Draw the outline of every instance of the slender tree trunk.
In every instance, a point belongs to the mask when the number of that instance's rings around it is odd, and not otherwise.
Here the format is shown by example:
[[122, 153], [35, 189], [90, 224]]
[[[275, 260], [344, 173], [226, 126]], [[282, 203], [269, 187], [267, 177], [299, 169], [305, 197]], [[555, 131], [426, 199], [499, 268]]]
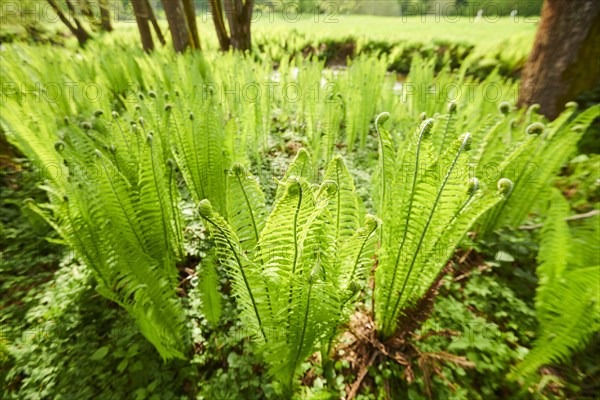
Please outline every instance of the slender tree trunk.
[[181, 0], [162, 0], [163, 7], [167, 18], [172, 38], [174, 48], [176, 52], [183, 52], [187, 47], [191, 45], [192, 41], [183, 6]]
[[79, 0], [79, 5], [81, 12], [81, 14], [88, 18], [88, 22], [91, 23], [95, 23], [95, 17], [92, 11], [88, 2], [88, 0]]
[[113, 29], [111, 22], [111, 17], [110, 10], [107, 3], [108, 0], [100, 0], [99, 7], [100, 7], [100, 11], [101, 23], [100, 25], [102, 30], [106, 32], [111, 32]]
[[210, 7], [212, 16], [221, 50], [224, 51], [228, 51], [230, 46], [230, 40], [224, 23], [223, 10], [221, 0], [209, 0]]
[[98, 15], [94, 14], [94, 9], [91, 4], [89, 0], [79, 0], [78, 2], [81, 13], [87, 20], [87, 22], [95, 26], [99, 26], [102, 31], [108, 32], [112, 31], [110, 11], [107, 4], [106, 5], [107, 0], [98, 0], [93, 2], [93, 5], [98, 7]]
[[154, 45], [150, 28], [149, 22], [149, 16], [150, 12], [147, 6], [149, 6], [146, 0], [131, 0], [136, 20], [140, 34], [143, 47], [144, 51], [150, 52], [154, 49]]
[[235, 49], [244, 51], [251, 49], [251, 34], [250, 30], [251, 22], [254, 0], [246, 0], [245, 3], [241, 0], [224, 0], [225, 6], [225, 12], [228, 21], [230, 33], [230, 43]]
[[166, 43], [166, 41], [159, 26], [151, 5], [150, 6], [149, 0], [144, 0], [146, 4], [146, 10], [147, 8], [149, 18], [154, 28], [156, 34], [160, 43], [164, 46]]
[[184, 11], [186, 16], [186, 18], [192, 41], [193, 48], [197, 49], [201, 48], [199, 36], [196, 19], [195, 9], [193, 0], [183, 0]]
[[64, 14], [55, 0], [47, 0], [48, 3], [57, 15], [62, 22], [66, 25], [69, 30], [77, 39], [80, 46], [84, 47], [86, 43], [91, 37], [89, 33], [85, 29], [77, 17], [76, 17], [74, 8], [72, 4], [67, 0], [66, 4], [72, 12], [75, 25], [72, 24], [65, 14]]
[[[70, 0], [66, 0], [66, 4], [70, 11], [73, 16], [73, 19], [78, 33], [84, 41], [84, 43], [89, 39], [90, 35], [88, 34], [80, 20], [76, 16], [77, 11], [76, 10], [74, 6]], [[78, 39], [79, 41], [79, 37], [78, 35]]]
[[519, 105], [527, 106], [536, 103], [540, 104], [542, 114], [551, 119], [556, 118], [567, 102], [573, 100], [586, 89], [592, 89], [600, 80], [600, 0], [546, 0], [543, 5], [540, 23], [533, 48], [523, 72], [519, 96]]

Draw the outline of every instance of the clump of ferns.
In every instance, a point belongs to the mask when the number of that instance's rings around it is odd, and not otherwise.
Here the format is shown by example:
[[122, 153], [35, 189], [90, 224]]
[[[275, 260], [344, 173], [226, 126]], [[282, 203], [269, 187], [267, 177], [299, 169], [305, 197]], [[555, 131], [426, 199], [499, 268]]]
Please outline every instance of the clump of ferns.
[[[349, 400], [355, 398], [363, 387], [373, 385], [373, 377], [369, 375], [369, 369], [374, 365], [381, 366], [391, 378], [389, 383], [393, 386], [393, 377], [400, 377], [411, 385], [419, 375], [423, 377], [424, 389], [428, 398], [433, 398], [431, 384], [434, 375], [447, 382], [448, 378], [442, 368], [450, 363], [463, 368], [471, 368], [476, 365], [465, 357], [455, 355], [445, 351], [431, 352], [421, 351], [420, 341], [431, 336], [452, 336], [454, 332], [447, 330], [422, 332], [422, 326], [431, 315], [436, 297], [444, 282], [443, 277], [453, 271], [452, 264], [448, 263], [422, 298], [413, 306], [405, 311], [404, 315], [398, 320], [398, 328], [392, 337], [384, 340], [379, 336], [372, 314], [365, 312], [358, 312], [353, 315], [347, 327], [349, 338], [341, 342], [338, 348], [340, 354], [339, 358], [348, 361], [349, 369], [345, 374], [355, 376], [355, 380], [347, 385], [345, 398]], [[387, 392], [390, 386], [386, 383], [377, 387], [385, 387]], [[421, 333], [417, 334], [420, 329]]]
[[227, 131], [224, 127], [224, 120], [221, 106], [216, 103], [212, 95], [205, 101], [201, 96], [191, 99], [185, 98], [181, 95], [176, 95], [172, 103], [165, 103], [162, 122], [175, 159], [193, 199], [197, 202], [206, 198], [210, 199], [218, 211], [226, 216], [226, 180], [225, 171], [231, 167], [232, 150], [228, 145]]
[[[392, 138], [382, 126], [388, 114], [381, 114], [377, 121], [377, 127], [380, 135], [379, 212], [384, 223], [381, 235], [378, 267], [376, 277], [376, 319], [384, 337], [390, 336], [394, 331], [402, 309], [413, 305], [428, 289], [452, 254], [454, 249], [470, 227], [481, 215], [503, 198], [482, 187], [477, 178], [465, 176], [468, 169], [468, 151], [470, 147], [470, 133], [466, 134], [455, 140], [440, 157], [435, 158], [432, 147], [431, 129], [434, 121], [430, 119], [425, 120], [413, 135], [406, 148], [396, 151]], [[498, 183], [499, 194], [506, 195], [512, 190], [512, 182], [502, 178]]]
[[330, 161], [320, 185], [309, 183], [312, 161], [307, 151], [301, 149], [278, 186], [275, 202], [271, 211], [267, 211], [264, 195], [255, 177], [239, 164], [235, 164], [228, 176], [227, 195], [227, 220], [220, 216], [206, 199], [200, 203], [199, 210], [214, 241], [219, 258], [226, 266], [241, 313], [241, 319], [259, 344], [272, 374], [282, 385], [286, 394], [291, 394], [301, 363], [317, 350], [321, 350], [324, 360], [328, 358], [332, 340], [338, 334], [337, 329], [347, 318], [352, 309], [353, 301], [364, 284], [373, 256], [379, 223], [375, 217], [367, 215], [361, 225], [353, 179], [339, 156]]
[[[468, 162], [471, 135], [467, 133], [452, 141], [446, 150], [438, 157], [435, 144], [431, 135], [434, 119], [425, 119], [409, 138], [406, 147], [397, 149], [391, 135], [383, 126], [390, 114], [384, 113], [377, 116], [376, 125], [379, 136], [379, 168], [375, 182], [376, 204], [383, 222], [380, 232], [373, 296], [373, 328], [364, 341], [371, 348], [364, 362], [368, 363], [373, 354], [385, 354], [401, 364], [408, 362], [407, 357], [397, 352], [406, 342], [406, 330], [413, 332], [428, 313], [423, 310], [423, 300], [434, 297], [436, 286], [456, 247], [475, 221], [489, 209], [502, 200], [512, 189], [512, 181], [502, 178], [497, 182], [498, 192], [488, 190], [477, 178], [464, 176]], [[466, 361], [456, 358], [456, 362]], [[356, 393], [357, 387], [351, 390]]]
[[539, 234], [538, 266], [535, 271], [539, 278], [535, 299], [536, 316], [539, 323], [533, 348], [525, 356], [513, 369], [507, 377], [532, 387], [540, 381], [540, 366], [553, 365], [569, 362], [574, 352], [581, 351], [600, 330], [600, 293], [598, 289], [598, 277], [600, 273], [600, 254], [598, 250], [598, 242], [600, 238], [599, 217], [595, 215], [588, 219], [569, 225], [568, 220], [571, 212], [569, 203], [557, 189], [553, 188], [549, 197], [549, 207]]
[[164, 143], [159, 135], [154, 135], [141, 116], [136, 124], [125, 123], [116, 112], [112, 116], [112, 127], [103, 131], [93, 131], [84, 127], [74, 126], [62, 134], [62, 139], [54, 143], [54, 149], [63, 160], [62, 169], [45, 187], [51, 203], [38, 207], [32, 204], [32, 208], [46, 219], [75, 251], [78, 257], [93, 271], [98, 283], [97, 289], [101, 294], [125, 308], [135, 320], [141, 331], [165, 359], [175, 357], [184, 358], [186, 339], [184, 313], [176, 295], [177, 277], [176, 261], [183, 257], [182, 216], [178, 205], [179, 195], [176, 185], [174, 160], [164, 158]]
[[[596, 105], [576, 115], [577, 104], [569, 103], [566, 110], [555, 120], [549, 123], [533, 122], [522, 128], [521, 135], [525, 137], [520, 142], [504, 153], [496, 151], [495, 158], [477, 159], [485, 167], [488, 163], [496, 165], [496, 170], [504, 176], [510, 176], [514, 182], [514, 189], [508, 195], [506, 201], [491, 210], [482, 220], [482, 233], [486, 234], [504, 226], [510, 226], [515, 227], [524, 222], [529, 214], [537, 209], [543, 212], [545, 207], [540, 200], [547, 191], [559, 170], [576, 151], [577, 143], [587, 128], [600, 113], [600, 105]], [[525, 115], [532, 114], [539, 107], [532, 105]]]

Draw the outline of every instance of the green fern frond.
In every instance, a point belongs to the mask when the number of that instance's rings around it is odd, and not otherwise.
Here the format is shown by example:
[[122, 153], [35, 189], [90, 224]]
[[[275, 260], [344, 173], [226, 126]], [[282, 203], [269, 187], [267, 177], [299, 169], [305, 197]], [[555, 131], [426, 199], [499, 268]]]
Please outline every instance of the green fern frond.
[[258, 180], [251, 174], [247, 172], [241, 164], [234, 164], [228, 176], [227, 189], [227, 210], [228, 220], [239, 239], [243, 250], [247, 253], [254, 252], [260, 236], [266, 222], [267, 212], [264, 193], [260, 187]]
[[[292, 161], [287, 168], [281, 181], [284, 182], [293, 176], [303, 178], [312, 181], [314, 177], [313, 164], [311, 157], [308, 151], [304, 148], [300, 148], [297, 153], [295, 157]], [[283, 194], [283, 190], [278, 190], [276, 196], [276, 200]]]
[[175, 145], [175, 159], [192, 194], [197, 201], [207, 198], [212, 200], [217, 210], [221, 213], [226, 213], [226, 174], [231, 165], [230, 154], [227, 153], [227, 146], [222, 145], [226, 142], [223, 117], [219, 106], [218, 108], [212, 99], [200, 105], [202, 112], [201, 117], [187, 111], [181, 99], [171, 112], [170, 123], [171, 130]]
[[234, 287], [234, 293], [242, 311], [242, 320], [247, 328], [256, 335], [260, 343], [267, 343], [268, 339], [266, 327], [269, 326], [269, 310], [265, 308], [267, 291], [262, 278], [260, 268], [246, 257], [238, 238], [229, 225], [213, 208], [209, 200], [202, 200], [199, 205], [199, 213], [208, 223], [211, 235], [215, 243], [220, 261], [226, 265], [228, 272], [232, 278]]
[[356, 293], [356, 289], [362, 285], [366, 281], [369, 274], [369, 269], [373, 264], [373, 259], [375, 254], [376, 244], [378, 237], [376, 233], [382, 222], [372, 215], [368, 214], [365, 218], [365, 226], [357, 230], [354, 235], [341, 245], [339, 249], [339, 265], [336, 269], [338, 273], [339, 286], [343, 293], [346, 301]]
[[[574, 247], [580, 247], [580, 243], [584, 243], [583, 247], [595, 249], [596, 254], [589, 262], [597, 261], [597, 251], [598, 235], [579, 236], [577, 230], [570, 229], [565, 219], [569, 213], [569, 206], [561, 193], [554, 189], [551, 203], [542, 232], [538, 258], [540, 264], [537, 269], [539, 284], [536, 295], [536, 312], [540, 325], [538, 335], [533, 348], [521, 363], [516, 366], [510, 375], [512, 379], [531, 380], [542, 365], [552, 363], [559, 363], [567, 360], [573, 352], [581, 350], [593, 335], [600, 330], [600, 289], [597, 284], [600, 273], [600, 264], [584, 265], [572, 262], [578, 259], [572, 256]], [[596, 216], [592, 224], [598, 226], [598, 220]]]
[[334, 182], [337, 188], [336, 193], [329, 201], [329, 208], [333, 221], [335, 240], [339, 242], [343, 242], [347, 240], [355, 233], [359, 226], [358, 203], [353, 180], [341, 156], [336, 156], [329, 164], [324, 174], [323, 180]]
[[379, 199], [375, 203], [379, 212], [382, 214], [386, 204], [388, 204], [391, 195], [389, 189], [394, 179], [395, 171], [395, 160], [397, 151], [394, 145], [393, 139], [390, 133], [383, 125], [390, 117], [389, 113], [380, 113], [376, 119], [376, 128], [379, 136], [378, 161], [378, 169], [374, 185], [380, 189], [375, 191]]
[[218, 323], [221, 317], [222, 307], [219, 277], [216, 268], [217, 258], [215, 252], [211, 252], [202, 260], [198, 288], [202, 304], [202, 311], [207, 321], [215, 327]]

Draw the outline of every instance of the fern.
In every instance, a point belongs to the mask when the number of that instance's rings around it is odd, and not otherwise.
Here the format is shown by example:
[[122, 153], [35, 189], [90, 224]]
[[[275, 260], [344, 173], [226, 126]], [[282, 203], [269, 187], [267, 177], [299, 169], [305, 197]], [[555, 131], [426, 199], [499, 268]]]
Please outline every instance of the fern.
[[329, 165], [325, 174], [326, 180], [320, 185], [311, 185], [305, 177], [295, 175], [310, 172], [311, 156], [302, 149], [290, 166], [279, 186], [276, 200], [270, 213], [266, 215], [263, 195], [254, 177], [239, 165], [235, 165], [230, 174], [229, 216], [227, 221], [218, 215], [205, 199], [200, 203], [200, 213], [207, 222], [221, 261], [226, 265], [241, 312], [242, 320], [262, 346], [262, 351], [270, 365], [270, 371], [289, 391], [293, 387], [301, 363], [320, 346], [330, 342], [337, 326], [345, 319], [357, 286], [365, 279], [372, 259], [378, 221], [369, 215], [365, 227], [359, 229], [358, 222], [357, 200], [352, 179], [341, 158], [335, 158]]
[[[539, 123], [533, 124], [526, 129], [522, 126], [521, 136], [525, 136], [507, 153], [498, 153], [494, 159], [488, 158], [488, 163], [497, 166], [497, 171], [505, 176], [511, 177], [515, 183], [514, 189], [505, 202], [490, 212], [483, 221], [483, 229], [485, 233], [504, 226], [516, 226], [523, 223], [529, 213], [533, 211], [543, 212], [545, 206], [539, 202], [547, 193], [549, 185], [558, 171], [576, 150], [576, 145], [586, 128], [600, 113], [600, 106], [593, 106], [572, 119], [574, 108], [568, 109], [556, 120], [547, 126]], [[482, 146], [493, 146], [495, 143], [482, 143]]]
[[593, 335], [600, 330], [600, 293], [597, 283], [600, 272], [600, 262], [597, 250], [597, 246], [600, 236], [598, 229], [598, 217], [594, 217], [580, 228], [570, 229], [565, 220], [569, 213], [569, 206], [561, 193], [554, 189], [552, 200], [541, 234], [541, 239], [538, 257], [539, 265], [537, 269], [539, 284], [535, 299], [537, 316], [540, 325], [538, 334], [532, 350], [528, 353], [523, 361], [515, 367], [511, 374], [513, 379], [531, 380], [542, 365], [566, 361], [573, 352], [581, 350]]
[[69, 123], [58, 128], [48, 123], [49, 128], [57, 129], [54, 133], [31, 129], [14, 121], [7, 121], [11, 140], [32, 159], [41, 164], [49, 162], [62, 166], [44, 186], [49, 195], [49, 204], [29, 205], [50, 223], [74, 249], [79, 258], [94, 271], [100, 293], [124, 307], [136, 321], [141, 331], [165, 359], [175, 357], [183, 358], [186, 342], [183, 311], [175, 293], [177, 278], [176, 261], [183, 256], [181, 213], [178, 206], [179, 192], [175, 186], [174, 163], [163, 156], [169, 153], [162, 137], [147, 130], [152, 126], [140, 119], [136, 125], [124, 124], [118, 114], [96, 113], [92, 123], [83, 123], [79, 126]]
[[350, 63], [346, 79], [343, 83], [343, 89], [341, 93], [344, 98], [345, 110], [346, 114], [345, 119], [345, 137], [346, 145], [349, 151], [353, 150], [358, 139], [360, 149], [364, 149], [366, 144], [369, 131], [369, 126], [376, 113], [377, 102], [381, 92], [386, 69], [386, 61], [384, 57], [376, 59], [363, 56], [359, 56]]
[[264, 227], [267, 214], [267, 210], [265, 204], [265, 197], [257, 179], [248, 173], [241, 164], [234, 164], [231, 171], [228, 176], [227, 195], [227, 215], [229, 215], [229, 222], [236, 233], [245, 252], [254, 252], [259, 239], [260, 233]]
[[359, 225], [358, 198], [356, 194], [353, 180], [341, 156], [337, 156], [329, 164], [322, 179], [336, 183], [337, 189], [336, 194], [330, 199], [328, 208], [333, 220], [334, 237], [337, 242], [342, 242], [348, 240], [354, 233]]
[[210, 198], [220, 212], [226, 213], [226, 183], [225, 174], [230, 165], [230, 156], [223, 145], [225, 141], [223, 117], [212, 96], [208, 102], [198, 104], [199, 99], [195, 100], [197, 107], [203, 111], [199, 116], [187, 110], [184, 102], [180, 97], [169, 118], [170, 136], [174, 137], [175, 149], [175, 157], [185, 180], [192, 194], [197, 201], [206, 198]]
[[[477, 179], [470, 182], [466, 173], [467, 169], [470, 133], [454, 141], [440, 158], [436, 158], [431, 133], [434, 120], [428, 119], [415, 131], [406, 148], [393, 155], [394, 146], [387, 131], [379, 124], [380, 142], [380, 168], [377, 193], [380, 193], [380, 211], [383, 222], [379, 263], [376, 273], [375, 307], [376, 321], [383, 336], [389, 337], [395, 332], [397, 318], [407, 309], [414, 305], [427, 290], [452, 254], [451, 250], [455, 248], [468, 229], [482, 214], [499, 201], [499, 197], [480, 187]], [[499, 188], [505, 194], [511, 183], [503, 181]]]
[[216, 270], [217, 258], [215, 253], [211, 252], [202, 260], [200, 276], [198, 286], [201, 302], [202, 300], [202, 310], [207, 321], [213, 325], [217, 325], [220, 319], [222, 310], [221, 299], [221, 294], [219, 290], [220, 283], [218, 274]]

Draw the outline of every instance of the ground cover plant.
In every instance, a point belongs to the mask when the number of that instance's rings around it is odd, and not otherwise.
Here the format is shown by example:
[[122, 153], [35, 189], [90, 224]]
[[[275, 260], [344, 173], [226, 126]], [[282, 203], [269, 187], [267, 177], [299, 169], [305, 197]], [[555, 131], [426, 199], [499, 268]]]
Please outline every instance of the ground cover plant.
[[[599, 309], [598, 156], [587, 144], [597, 133], [600, 104], [586, 96], [582, 106], [571, 100], [556, 118], [546, 118], [544, 107], [519, 103], [519, 77], [532, 44], [535, 27], [501, 19], [499, 25], [481, 25], [482, 38], [475, 40], [470, 20], [461, 20], [448, 35], [449, 24], [436, 25], [421, 37], [409, 41], [420, 17], [411, 17], [402, 34], [374, 27], [394, 19], [340, 14], [341, 23], [328, 28], [304, 17], [290, 30], [281, 14], [271, 26], [261, 20], [252, 24], [253, 51], [235, 51], [236, 23], [227, 26], [233, 50], [221, 53], [217, 36], [204, 39], [200, 51], [192, 35], [188, 50], [139, 46], [134, 28], [115, 20], [113, 33], [87, 24], [92, 35], [82, 48], [15, 41], [1, 47], [2, 229], [0, 376], [3, 398], [249, 398], [483, 398], [594, 398], [600, 384], [597, 363], [591, 355], [598, 349]], [[160, 26], [175, 37], [173, 9], [156, 10]], [[365, 23], [350, 36], [344, 34], [357, 20]], [[202, 33], [211, 23], [200, 15], [197, 22]]]

